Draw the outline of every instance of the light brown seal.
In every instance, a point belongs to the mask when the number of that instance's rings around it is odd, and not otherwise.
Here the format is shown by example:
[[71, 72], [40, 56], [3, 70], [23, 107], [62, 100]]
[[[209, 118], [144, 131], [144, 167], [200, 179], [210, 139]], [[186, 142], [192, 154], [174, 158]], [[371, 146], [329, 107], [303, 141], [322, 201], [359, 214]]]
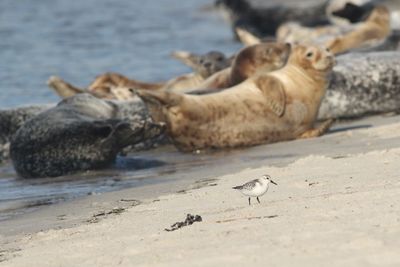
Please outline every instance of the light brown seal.
[[329, 127], [329, 123], [325, 123], [321, 128], [314, 129], [313, 127], [322, 98], [325, 93], [328, 81], [328, 76], [334, 64], [334, 58], [331, 53], [313, 46], [298, 45], [293, 48], [286, 66], [276, 71], [269, 73], [260, 73], [233, 87], [216, 93], [204, 95], [187, 95], [164, 91], [160, 92], [141, 90], [136, 92], [145, 102], [153, 119], [158, 122], [166, 122], [168, 134], [178, 149], [185, 151], [208, 148], [223, 148], [247, 146], [321, 135]]
[[233, 60], [232, 66], [216, 73], [211, 76], [199, 85], [196, 92], [200, 91], [203, 89], [218, 89], [229, 88], [242, 82], [258, 72], [270, 72], [279, 69], [285, 65], [290, 52], [290, 44], [269, 42], [249, 46], [242, 49], [236, 55]]
[[117, 73], [107, 73], [97, 76], [93, 82], [85, 89], [75, 86], [57, 77], [53, 76], [48, 80], [48, 84], [57, 94], [63, 98], [69, 97], [79, 93], [89, 93], [99, 98], [110, 99], [126, 100], [131, 98], [129, 88], [145, 89], [150, 90], [165, 90], [186, 91], [197, 87], [207, 78], [211, 75], [231, 65], [231, 59], [226, 57], [222, 52], [212, 51], [203, 55], [191, 53], [185, 53], [185, 56], [180, 53], [174, 55], [194, 69], [194, 72], [178, 76], [164, 82], [145, 82], [132, 79]]
[[217, 72], [230, 66], [232, 62], [233, 57], [227, 57], [224, 53], [217, 51], [211, 51], [203, 55], [201, 54], [197, 54], [186, 51], [175, 51], [170, 55], [174, 58], [180, 61], [191, 68], [195, 72], [202, 76], [200, 77], [207, 78]]
[[333, 25], [311, 28], [305, 27], [293, 22], [286, 23], [280, 26], [277, 31], [277, 40], [281, 42], [289, 42], [294, 43], [298, 42], [305, 43], [310, 43], [319, 45], [323, 45], [330, 49], [335, 54], [343, 53], [353, 49], [368, 47], [377, 45], [385, 40], [390, 34], [390, 14], [388, 10], [385, 6], [376, 6], [372, 11], [365, 21], [349, 25], [341, 25], [343, 26]]
[[108, 99], [126, 100], [129, 99], [129, 88], [138, 88], [150, 90], [177, 90], [177, 91], [189, 88], [194, 88], [201, 84], [205, 79], [200, 74], [192, 73], [178, 76], [166, 82], [154, 83], [149, 83], [127, 78], [126, 76], [116, 73], [106, 73], [96, 77], [94, 81], [86, 88], [80, 88], [65, 81], [58, 77], [54, 76], [50, 77], [47, 83], [49, 87], [55, 91], [60, 97], [65, 98], [81, 93], [89, 93], [99, 98]]
[[351, 31], [328, 42], [326, 46], [335, 54], [343, 53], [352, 49], [359, 48], [368, 45], [373, 45], [383, 41], [389, 36], [391, 32], [390, 21], [390, 13], [388, 9], [384, 6], [376, 6], [372, 11], [365, 22], [360, 23], [355, 26], [354, 30]]

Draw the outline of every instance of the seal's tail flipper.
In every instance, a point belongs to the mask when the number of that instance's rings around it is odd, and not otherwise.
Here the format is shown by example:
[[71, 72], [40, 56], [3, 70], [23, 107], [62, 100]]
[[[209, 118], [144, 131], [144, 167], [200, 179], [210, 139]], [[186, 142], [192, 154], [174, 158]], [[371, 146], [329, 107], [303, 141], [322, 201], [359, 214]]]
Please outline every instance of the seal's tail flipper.
[[180, 94], [172, 92], [166, 91], [159, 91], [139, 90], [133, 90], [133, 92], [139, 96], [146, 104], [154, 104], [163, 105], [169, 107], [179, 105], [183, 99], [184, 96]]
[[175, 51], [171, 53], [171, 57], [172, 57], [178, 60], [184, 64], [188, 66], [193, 69], [195, 69], [197, 66], [199, 62], [200, 58], [200, 56], [186, 51]]
[[261, 39], [256, 36], [248, 31], [242, 28], [236, 26], [235, 31], [239, 39], [245, 46], [249, 46], [257, 44], [259, 44], [262, 42]]
[[327, 120], [317, 127], [308, 130], [301, 135], [300, 138], [308, 138], [317, 137], [322, 135], [326, 133], [329, 129], [333, 123], [335, 121], [332, 119], [328, 119], [330, 120]]
[[67, 98], [77, 94], [84, 93], [85, 93], [85, 90], [83, 89], [78, 88], [64, 81], [58, 77], [56, 76], [51, 76], [47, 82], [48, 86], [52, 89], [62, 98]]
[[136, 144], [144, 141], [149, 139], [153, 139], [159, 136], [164, 133], [165, 129], [165, 124], [161, 123], [156, 123], [148, 121], [130, 121], [115, 119], [110, 119], [102, 121], [97, 121], [93, 123], [94, 127], [93, 132], [94, 136], [101, 138], [103, 144], [114, 146], [115, 145], [119, 148], [123, 148], [127, 146]]
[[91, 124], [92, 128], [91, 132], [92, 136], [100, 139], [103, 145], [112, 147], [115, 146], [121, 149], [129, 145], [135, 144], [143, 139], [144, 127], [144, 123], [138, 123], [137, 127], [133, 127], [128, 121], [117, 119], [110, 119], [106, 120], [102, 120], [96, 121]]

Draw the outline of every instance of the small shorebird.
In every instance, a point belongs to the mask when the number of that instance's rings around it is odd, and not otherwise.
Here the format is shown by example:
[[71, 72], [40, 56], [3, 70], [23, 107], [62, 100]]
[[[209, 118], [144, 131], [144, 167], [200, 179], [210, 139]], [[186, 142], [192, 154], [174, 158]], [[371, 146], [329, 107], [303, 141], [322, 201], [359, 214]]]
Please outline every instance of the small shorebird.
[[263, 195], [268, 191], [269, 185], [270, 182], [276, 185], [278, 185], [273, 181], [272, 181], [270, 176], [268, 175], [263, 175], [261, 178], [250, 181], [242, 185], [233, 187], [233, 189], [236, 189], [240, 191], [244, 195], [249, 197], [249, 205], [251, 205], [251, 197], [256, 197], [256, 198], [259, 204], [260, 202], [259, 197]]

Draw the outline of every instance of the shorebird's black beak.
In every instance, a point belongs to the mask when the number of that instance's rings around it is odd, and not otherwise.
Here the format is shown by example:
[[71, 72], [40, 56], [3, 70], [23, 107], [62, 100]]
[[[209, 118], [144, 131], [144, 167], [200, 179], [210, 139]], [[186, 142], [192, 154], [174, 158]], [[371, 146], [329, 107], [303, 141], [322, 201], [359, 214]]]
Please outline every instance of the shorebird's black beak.
[[273, 181], [271, 179], [270, 182], [276, 185], [278, 184]]

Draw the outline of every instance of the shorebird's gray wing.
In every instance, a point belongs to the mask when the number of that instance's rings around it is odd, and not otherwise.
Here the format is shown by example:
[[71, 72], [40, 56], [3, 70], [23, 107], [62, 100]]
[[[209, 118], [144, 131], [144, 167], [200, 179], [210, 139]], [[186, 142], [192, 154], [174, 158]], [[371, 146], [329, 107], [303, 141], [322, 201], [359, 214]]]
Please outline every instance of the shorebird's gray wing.
[[243, 185], [242, 186], [243, 189], [247, 190], [251, 190], [257, 186], [257, 184], [260, 184], [259, 180], [257, 179], [250, 181], [246, 183]]
[[242, 185], [233, 187], [233, 189], [244, 190], [242, 189], [247, 190], [252, 190], [255, 186], [256, 188], [257, 183], [260, 183], [258, 179], [257, 179], [250, 181]]
[[255, 186], [256, 188], [257, 184], [261, 184], [262, 183], [258, 180], [260, 179], [255, 179], [253, 180], [248, 182], [242, 185], [233, 187], [233, 189], [244, 190], [242, 189], [247, 190], [252, 190]]

